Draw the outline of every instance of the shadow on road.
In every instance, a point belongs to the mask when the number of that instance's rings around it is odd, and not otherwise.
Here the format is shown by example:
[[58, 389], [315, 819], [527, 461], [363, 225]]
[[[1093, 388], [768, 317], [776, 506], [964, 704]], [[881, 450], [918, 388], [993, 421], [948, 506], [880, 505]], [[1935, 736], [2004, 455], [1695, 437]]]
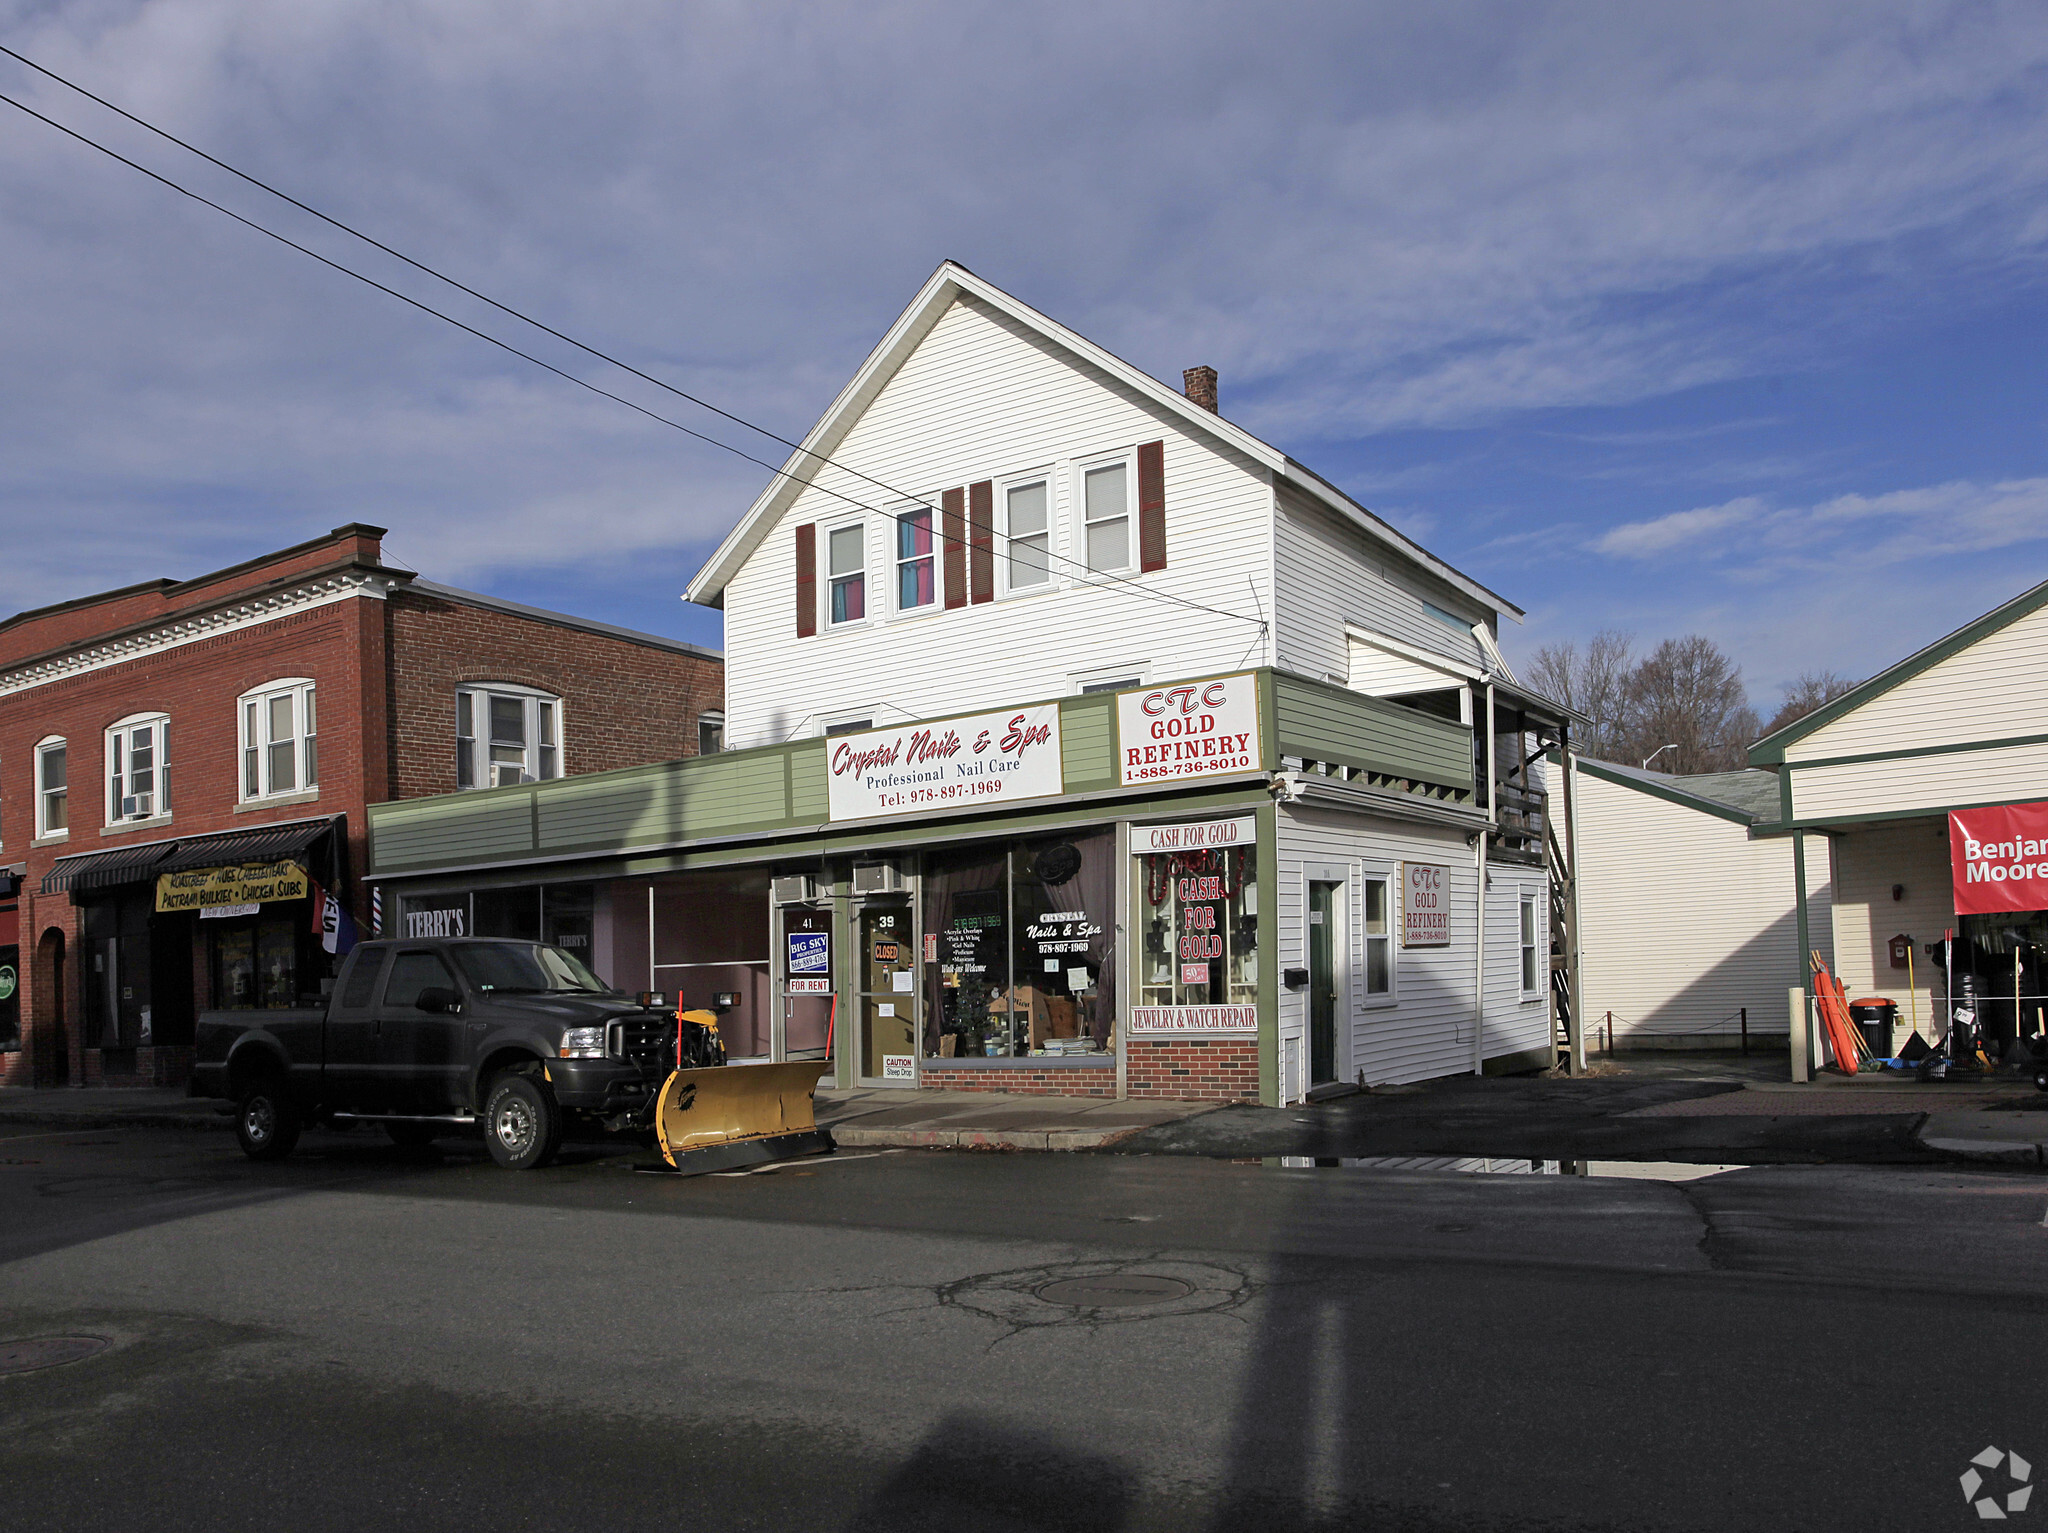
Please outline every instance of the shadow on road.
[[1050, 1533], [1115, 1533], [1125, 1525], [1135, 1497], [1135, 1477], [1109, 1458], [1074, 1451], [989, 1417], [955, 1412], [936, 1425], [845, 1526], [845, 1533], [958, 1533], [962, 1530], [1046, 1530]]

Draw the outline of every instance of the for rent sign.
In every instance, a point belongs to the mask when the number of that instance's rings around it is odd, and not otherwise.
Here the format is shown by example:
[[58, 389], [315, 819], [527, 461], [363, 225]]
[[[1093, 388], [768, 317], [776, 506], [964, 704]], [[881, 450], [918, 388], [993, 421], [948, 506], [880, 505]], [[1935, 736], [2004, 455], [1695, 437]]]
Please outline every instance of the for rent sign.
[[1256, 770], [1262, 761], [1258, 716], [1257, 679], [1251, 672], [1216, 679], [1118, 693], [1120, 783], [1130, 785], [1156, 781], [1207, 777]]
[[1061, 793], [1063, 784], [1058, 704], [1051, 704], [837, 737], [827, 740], [828, 812], [833, 821], [974, 804], [999, 804]]
[[1954, 908], [1957, 914], [1989, 913], [2048, 909], [2048, 803], [2035, 802], [1954, 812], [1949, 815]]

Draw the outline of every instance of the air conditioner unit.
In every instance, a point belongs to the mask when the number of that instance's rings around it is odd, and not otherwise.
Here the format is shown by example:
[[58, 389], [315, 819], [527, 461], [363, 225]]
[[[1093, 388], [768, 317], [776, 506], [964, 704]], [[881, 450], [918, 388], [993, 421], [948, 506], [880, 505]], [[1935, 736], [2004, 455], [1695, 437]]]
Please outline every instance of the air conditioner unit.
[[510, 764], [494, 763], [492, 767], [492, 787], [499, 787], [518, 784], [527, 780], [522, 766]]
[[904, 877], [893, 862], [892, 863], [855, 864], [853, 868], [853, 892], [857, 895], [893, 894], [903, 892], [907, 886]]
[[772, 881], [772, 898], [777, 905], [785, 905], [809, 903], [817, 898], [816, 882], [810, 877], [805, 875], [776, 876]]

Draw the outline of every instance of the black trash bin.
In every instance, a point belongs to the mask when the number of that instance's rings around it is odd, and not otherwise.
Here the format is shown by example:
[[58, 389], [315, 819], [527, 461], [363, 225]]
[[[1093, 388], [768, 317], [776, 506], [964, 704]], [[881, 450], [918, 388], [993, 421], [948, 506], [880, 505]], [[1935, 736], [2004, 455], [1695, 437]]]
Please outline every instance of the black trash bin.
[[1893, 1030], [1896, 1022], [1897, 1006], [1891, 999], [1879, 997], [1866, 997], [1850, 1002], [1849, 1009], [1851, 1020], [1862, 1030], [1866, 1044], [1875, 1058], [1882, 1059], [1893, 1057]]

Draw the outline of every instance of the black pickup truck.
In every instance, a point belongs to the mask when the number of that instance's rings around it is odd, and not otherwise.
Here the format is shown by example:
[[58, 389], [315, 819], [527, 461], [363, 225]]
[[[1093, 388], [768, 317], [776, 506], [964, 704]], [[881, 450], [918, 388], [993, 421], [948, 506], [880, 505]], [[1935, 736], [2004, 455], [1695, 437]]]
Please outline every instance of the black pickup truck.
[[545, 943], [483, 938], [362, 942], [348, 955], [325, 1009], [206, 1011], [198, 1017], [192, 1094], [234, 1102], [238, 1140], [252, 1159], [288, 1156], [307, 1122], [379, 1122], [399, 1144], [415, 1145], [479, 1124], [494, 1160], [511, 1169], [537, 1168], [552, 1158], [570, 1124], [616, 1130], [646, 1126], [669, 1071], [724, 1063], [717, 1031], [608, 987], [567, 951]]

